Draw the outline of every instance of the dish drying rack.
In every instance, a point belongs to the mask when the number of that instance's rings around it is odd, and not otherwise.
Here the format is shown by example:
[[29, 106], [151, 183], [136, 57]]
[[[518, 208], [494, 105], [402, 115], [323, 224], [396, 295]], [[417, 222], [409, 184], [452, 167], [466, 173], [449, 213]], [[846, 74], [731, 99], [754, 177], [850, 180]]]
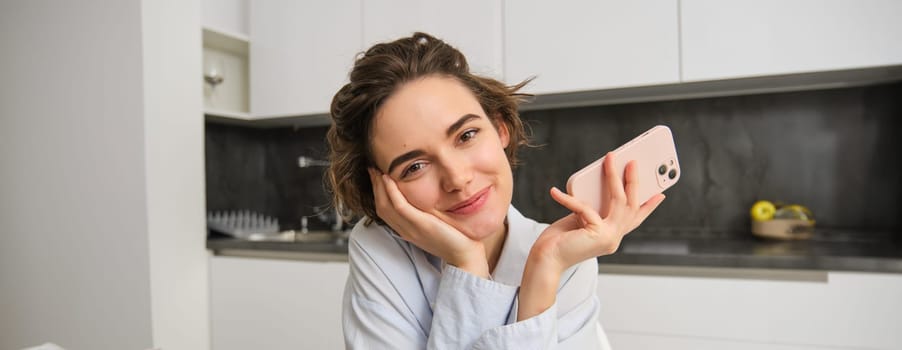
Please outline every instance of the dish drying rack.
[[279, 224], [276, 218], [268, 216], [248, 210], [233, 210], [231, 211], [212, 211], [207, 213], [207, 225], [209, 229], [217, 232], [238, 238], [253, 240], [279, 234]]

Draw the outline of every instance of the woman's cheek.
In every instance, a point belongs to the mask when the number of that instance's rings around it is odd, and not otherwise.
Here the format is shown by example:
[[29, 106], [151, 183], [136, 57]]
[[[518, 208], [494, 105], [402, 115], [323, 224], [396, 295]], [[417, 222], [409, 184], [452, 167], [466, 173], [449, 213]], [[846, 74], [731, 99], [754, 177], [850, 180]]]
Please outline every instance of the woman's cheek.
[[399, 183], [399, 189], [404, 196], [411, 205], [422, 211], [431, 212], [438, 200], [439, 192], [438, 184], [429, 176], [425, 176], [410, 182], [403, 182]]
[[474, 152], [474, 162], [480, 165], [481, 169], [491, 170], [492, 172], [496, 172], [505, 166], [509, 167], [506, 154], [500, 144], [501, 143], [488, 143], [483, 144], [479, 152]]

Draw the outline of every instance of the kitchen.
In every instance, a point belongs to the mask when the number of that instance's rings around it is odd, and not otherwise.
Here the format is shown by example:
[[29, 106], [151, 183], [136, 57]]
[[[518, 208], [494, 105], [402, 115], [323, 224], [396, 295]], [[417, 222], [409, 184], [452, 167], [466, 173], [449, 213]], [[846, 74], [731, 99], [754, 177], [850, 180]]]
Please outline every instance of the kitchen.
[[[548, 186], [562, 187], [570, 173], [657, 123], [672, 127], [685, 175], [659, 210], [612, 255], [599, 259], [602, 323], [614, 348], [898, 348], [902, 341], [892, 327], [902, 314], [902, 255], [898, 243], [898, 123], [902, 49], [897, 42], [899, 5], [892, 2], [722, 2], [681, 0], [632, 3], [535, 4], [509, 1], [473, 2], [457, 6], [410, 3], [400, 7], [352, 1], [306, 8], [300, 3], [252, 2], [146, 2], [98, 11], [100, 4], [67, 9], [86, 16], [83, 21], [50, 5], [4, 5], [1, 23], [30, 28], [18, 36], [4, 30], [3, 45], [35, 56], [6, 58], [0, 68], [11, 79], [3, 93], [3, 208], [4, 315], [0, 347], [16, 349], [51, 340], [66, 348], [341, 348], [339, 313], [347, 263], [341, 245], [207, 240], [205, 211], [248, 209], [277, 217], [284, 227], [299, 231], [304, 216], [311, 231], [329, 230], [328, 201], [322, 190], [321, 167], [298, 167], [299, 156], [323, 160], [327, 103], [344, 78], [354, 53], [376, 42], [425, 29], [459, 46], [482, 72], [513, 82], [536, 75], [528, 91], [539, 95], [522, 109], [538, 148], [527, 150], [514, 174], [517, 187], [539, 190], [513, 193], [515, 207], [543, 222], [563, 215], [563, 209], [544, 197]], [[749, 234], [749, 207], [759, 198], [807, 205], [817, 217], [815, 238], [802, 241], [771, 241]], [[217, 61], [206, 54], [218, 35], [228, 47]], [[216, 80], [217, 64], [222, 83], [196, 90], [201, 74]], [[50, 36], [70, 27], [87, 29], [75, 38]], [[74, 100], [71, 81], [94, 85]], [[78, 52], [82, 44], [93, 50], [62, 60], [59, 52]], [[244, 52], [245, 66], [235, 74], [230, 64]], [[105, 114], [95, 115], [84, 101], [95, 101]], [[111, 36], [110, 22], [128, 29]], [[587, 139], [590, 128], [604, 135]], [[32, 157], [54, 160], [35, 165]], [[175, 60], [169, 52], [189, 52]]]

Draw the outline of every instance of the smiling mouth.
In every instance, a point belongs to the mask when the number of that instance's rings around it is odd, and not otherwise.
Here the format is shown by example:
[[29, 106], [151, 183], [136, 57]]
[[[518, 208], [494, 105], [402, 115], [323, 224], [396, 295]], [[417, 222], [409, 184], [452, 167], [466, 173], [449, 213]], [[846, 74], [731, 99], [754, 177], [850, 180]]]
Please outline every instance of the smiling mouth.
[[454, 214], [461, 215], [465, 215], [470, 214], [479, 210], [487, 201], [491, 187], [490, 185], [484, 189], [480, 191], [468, 199], [456, 205], [447, 211], [448, 212]]

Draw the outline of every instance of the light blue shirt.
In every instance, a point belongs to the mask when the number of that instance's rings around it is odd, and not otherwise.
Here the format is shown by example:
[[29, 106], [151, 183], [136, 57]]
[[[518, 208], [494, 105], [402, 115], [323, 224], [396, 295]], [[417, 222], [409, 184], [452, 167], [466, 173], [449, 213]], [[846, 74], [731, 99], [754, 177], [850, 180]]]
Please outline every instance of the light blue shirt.
[[361, 219], [351, 231], [349, 245], [350, 274], [345, 289], [343, 307], [343, 328], [346, 345], [348, 349], [599, 349], [604, 339], [603, 331], [597, 325], [599, 306], [597, 291], [598, 266], [595, 259], [590, 259], [569, 269], [562, 275], [555, 303], [544, 312], [526, 320], [516, 322], [519, 287], [528, 254], [536, 239], [547, 226], [526, 218], [511, 206], [507, 216], [509, 232], [491, 280], [478, 277], [453, 266], [445, 264], [438, 258], [401, 239], [387, 227], [375, 224], [366, 227]]

